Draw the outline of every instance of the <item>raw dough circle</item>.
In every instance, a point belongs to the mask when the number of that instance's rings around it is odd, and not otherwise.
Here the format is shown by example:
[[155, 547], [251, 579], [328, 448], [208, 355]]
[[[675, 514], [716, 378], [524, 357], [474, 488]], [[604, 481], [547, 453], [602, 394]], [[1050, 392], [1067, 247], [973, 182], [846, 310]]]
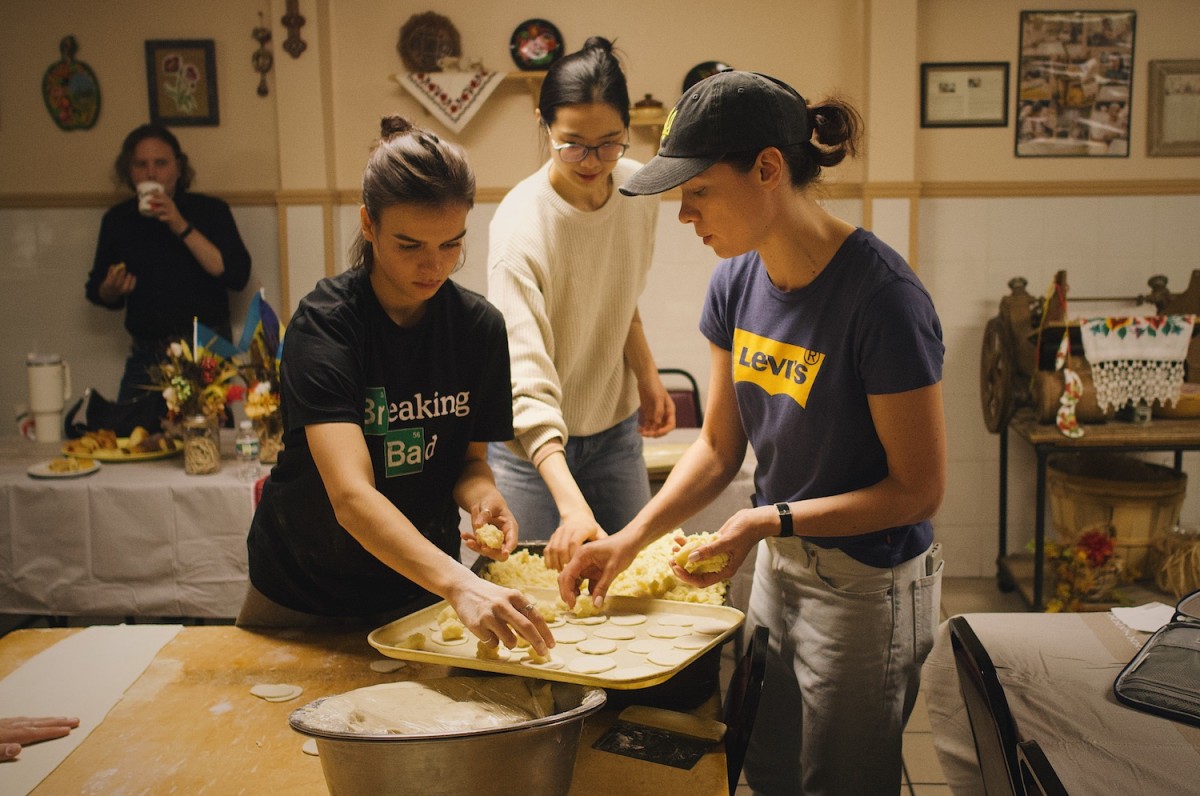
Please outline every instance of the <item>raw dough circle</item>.
[[672, 649], [654, 652], [647, 656], [647, 660], [651, 663], [661, 666], [670, 667], [674, 667], [681, 664], [692, 656], [692, 652], [686, 650]]
[[276, 702], [287, 701], [298, 697], [304, 690], [299, 686], [288, 684], [277, 684], [259, 683], [250, 688], [250, 693], [265, 700]]
[[603, 626], [598, 628], [594, 631], [593, 636], [599, 638], [618, 640], [630, 640], [635, 639], [637, 635], [635, 631], [627, 627], [613, 626]]
[[622, 614], [609, 617], [609, 622], [614, 625], [625, 626], [630, 626], [639, 625], [645, 623], [647, 619], [645, 615], [641, 614]]
[[442, 646], [456, 646], [467, 642], [467, 638], [465, 634], [459, 638], [446, 640], [442, 638], [440, 630], [431, 640], [435, 643]]
[[612, 673], [611, 679], [616, 680], [642, 680], [649, 677], [655, 676], [659, 676], [663, 674], [662, 668], [648, 664], [641, 664], [632, 666], [624, 667]]
[[302, 746], [302, 753], [314, 756], [319, 756], [319, 754], [316, 739], [310, 737]]
[[602, 655], [585, 655], [574, 659], [567, 664], [567, 668], [571, 671], [582, 674], [597, 674], [607, 671], [616, 667], [616, 662], [613, 658]]
[[673, 649], [670, 641], [651, 639], [640, 639], [632, 642], [626, 646], [627, 650], [632, 653], [644, 655], [648, 655], [656, 651]]
[[595, 616], [589, 616], [581, 617], [569, 616], [565, 619], [568, 623], [578, 625], [597, 625], [605, 623], [607, 621], [607, 617], [599, 615]]
[[388, 659], [386, 660], [379, 660], [371, 662], [370, 667], [373, 671], [381, 673], [391, 673], [399, 670], [407, 665], [404, 660]]
[[587, 638], [587, 632], [575, 627], [565, 626], [554, 631], [553, 635], [556, 642], [571, 644], [577, 643], [583, 641]]
[[687, 650], [698, 650], [704, 648], [714, 641], [712, 637], [693, 633], [674, 639], [673, 646], [678, 649]]
[[695, 621], [692, 617], [678, 614], [667, 614], [656, 618], [657, 624], [661, 626], [671, 626], [688, 627], [692, 625]]
[[693, 632], [708, 635], [719, 635], [729, 628], [729, 623], [720, 619], [708, 618], [702, 618], [696, 620], [691, 627]]
[[542, 669], [555, 670], [562, 669], [565, 663], [551, 655], [550, 659], [543, 663], [536, 663], [527, 657], [519, 662], [528, 666]]
[[655, 638], [670, 639], [674, 639], [689, 633], [681, 627], [663, 626], [659, 627], [651, 627], [648, 632], [648, 635]]
[[581, 642], [575, 646], [578, 651], [587, 655], [607, 655], [616, 651], [617, 645], [614, 641], [604, 638], [592, 638]]

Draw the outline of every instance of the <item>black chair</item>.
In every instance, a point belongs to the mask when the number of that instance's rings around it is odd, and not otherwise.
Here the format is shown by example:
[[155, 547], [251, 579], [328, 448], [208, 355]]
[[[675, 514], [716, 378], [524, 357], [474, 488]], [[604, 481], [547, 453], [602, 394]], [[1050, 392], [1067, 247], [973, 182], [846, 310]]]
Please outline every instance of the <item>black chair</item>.
[[1023, 796], [1017, 759], [1018, 731], [1006, 698], [990, 657], [964, 617], [956, 616], [949, 620], [950, 637], [962, 694], [965, 702], [985, 791], [990, 796]]
[[698, 385], [694, 377], [686, 370], [671, 368], [659, 368], [658, 373], [663, 377], [678, 377], [686, 382], [688, 386], [680, 387], [673, 387], [668, 384], [669, 378], [664, 378], [664, 385], [676, 406], [676, 426], [680, 428], [697, 428], [703, 425], [703, 410]]
[[729, 794], [733, 795], [737, 788], [751, 734], [753, 729], [765, 674], [766, 656], [769, 639], [769, 629], [760, 625], [755, 630], [748, 646], [732, 676], [724, 702], [723, 717], [727, 728], [724, 740], [727, 763]]
[[1020, 777], [1026, 796], [1069, 796], [1041, 747], [1035, 739], [1017, 743], [1018, 761]]

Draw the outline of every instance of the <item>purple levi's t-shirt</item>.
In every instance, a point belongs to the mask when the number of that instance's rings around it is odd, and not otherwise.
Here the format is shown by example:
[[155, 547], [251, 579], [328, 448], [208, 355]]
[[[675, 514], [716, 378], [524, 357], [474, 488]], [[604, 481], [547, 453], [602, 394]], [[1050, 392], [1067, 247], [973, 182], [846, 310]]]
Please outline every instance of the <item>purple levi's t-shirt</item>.
[[[900, 393], [940, 382], [944, 352], [941, 327], [929, 294], [900, 255], [869, 232], [858, 228], [848, 237], [823, 272], [810, 284], [796, 291], [780, 291], [771, 282], [757, 251], [722, 261], [712, 275], [699, 329], [714, 344], [731, 352], [735, 395], [743, 427], [757, 458], [755, 502], [760, 505], [840, 494], [876, 484], [887, 475], [886, 455], [873, 426], [867, 395]], [[932, 542], [932, 527], [927, 521], [855, 536], [809, 537], [809, 541], [827, 548], [838, 548], [867, 565], [890, 568], [919, 554]]]

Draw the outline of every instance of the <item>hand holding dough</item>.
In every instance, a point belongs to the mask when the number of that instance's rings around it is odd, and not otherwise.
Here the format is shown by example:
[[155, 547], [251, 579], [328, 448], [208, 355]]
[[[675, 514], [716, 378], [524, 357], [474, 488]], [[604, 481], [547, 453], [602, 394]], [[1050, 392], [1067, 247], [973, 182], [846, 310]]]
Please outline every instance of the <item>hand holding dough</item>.
[[683, 545], [674, 555], [674, 561], [681, 568], [690, 573], [706, 573], [717, 572], [729, 565], [730, 557], [728, 553], [723, 553], [694, 561], [689, 560], [693, 551], [717, 538], [717, 534], [705, 533], [689, 536]]

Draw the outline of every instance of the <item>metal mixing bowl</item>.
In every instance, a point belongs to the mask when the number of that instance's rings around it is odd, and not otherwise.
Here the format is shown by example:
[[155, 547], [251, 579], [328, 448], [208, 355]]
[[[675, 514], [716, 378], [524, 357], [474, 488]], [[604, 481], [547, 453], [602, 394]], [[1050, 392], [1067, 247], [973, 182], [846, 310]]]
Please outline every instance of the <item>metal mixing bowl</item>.
[[419, 794], [423, 796], [460, 796], [464, 794], [515, 796], [566, 794], [570, 787], [583, 720], [603, 707], [607, 698], [603, 689], [556, 682], [551, 684], [556, 712], [550, 716], [500, 728], [439, 734], [374, 735], [333, 732], [306, 726], [303, 717], [324, 699], [317, 700], [293, 712], [288, 721], [296, 731], [315, 738], [325, 779], [332, 796], [381, 796], [385, 794]]

